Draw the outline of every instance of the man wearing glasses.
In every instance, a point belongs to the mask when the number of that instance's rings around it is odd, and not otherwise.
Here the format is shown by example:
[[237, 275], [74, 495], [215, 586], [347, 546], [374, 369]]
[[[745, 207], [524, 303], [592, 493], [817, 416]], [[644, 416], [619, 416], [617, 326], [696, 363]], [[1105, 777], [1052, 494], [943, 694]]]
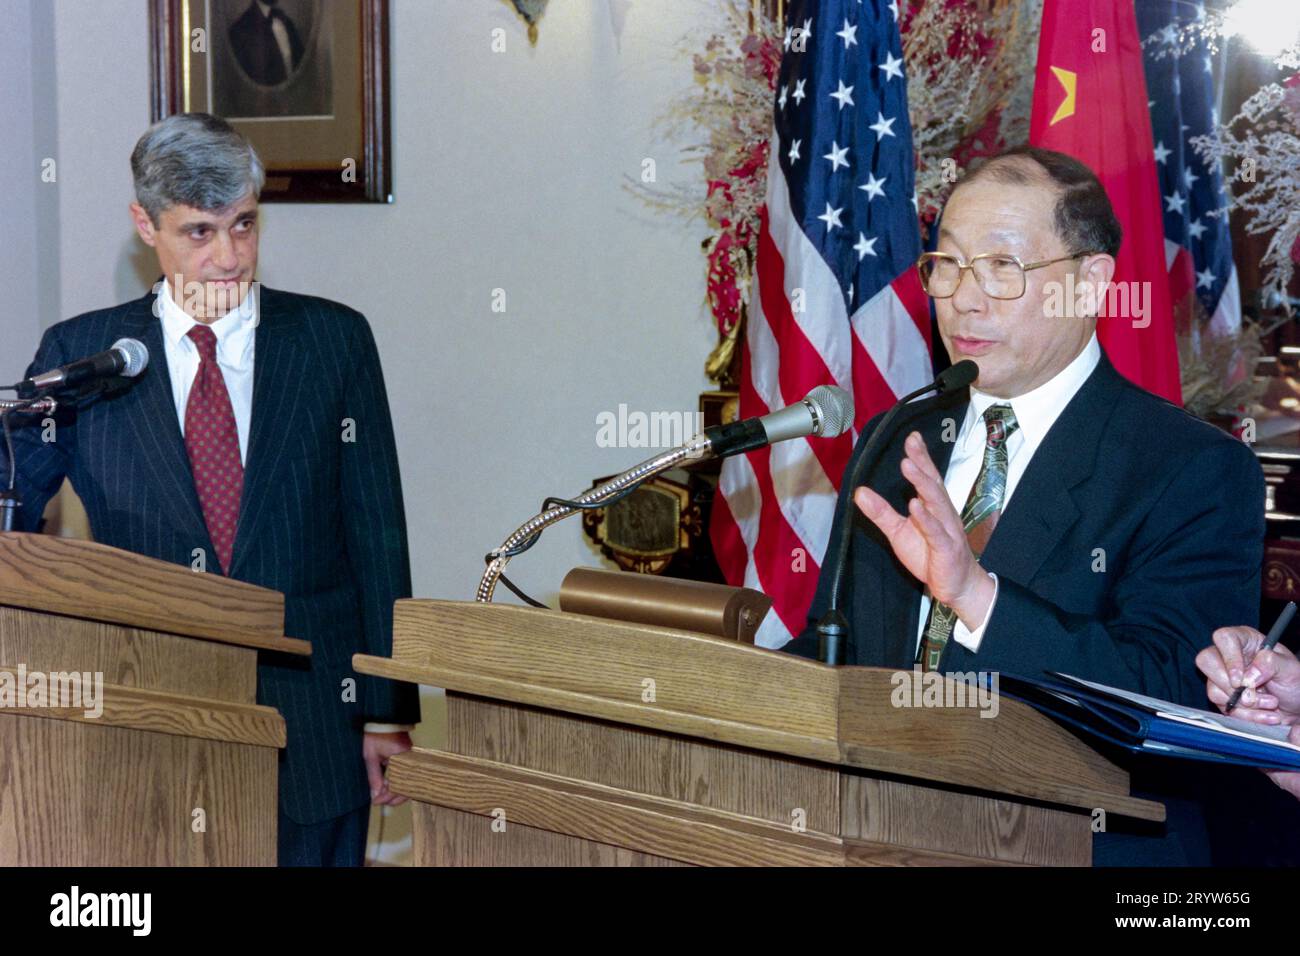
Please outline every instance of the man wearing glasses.
[[[1103, 188], [1089, 167], [1064, 154], [1023, 146], [989, 160], [957, 185], [943, 212], [937, 250], [917, 262], [926, 291], [934, 299], [940, 334], [953, 362], [972, 359], [980, 368], [973, 387], [907, 405], [861, 488], [842, 487], [832, 541], [844, 520], [854, 522], [841, 605], [850, 627], [846, 664], [961, 672], [1005, 672], [1031, 676], [1058, 671], [1193, 706], [1205, 703], [1194, 659], [1217, 627], [1257, 623], [1264, 526], [1264, 479], [1255, 458], [1243, 444], [1119, 376], [1096, 338], [1097, 304], [1112, 277], [1122, 232]], [[1194, 802], [1177, 799], [1196, 782], [1152, 777], [1182, 777], [1188, 769], [1165, 760], [1169, 767], [1133, 767], [1133, 786], [1168, 804], [1167, 828], [1125, 835], [1105, 832], [1094, 841], [1097, 863], [1188, 864], [1208, 862], [1203, 820]], [[804, 634], [787, 648], [794, 653], [817, 656], [816, 624], [825, 612], [833, 566], [821, 575]], [[1062, 309], [1061, 288], [1084, 290], [1085, 310]], [[846, 472], [851, 474], [875, 421], [867, 426]], [[1103, 321], [1133, 321], [1135, 316], [1107, 316]]]

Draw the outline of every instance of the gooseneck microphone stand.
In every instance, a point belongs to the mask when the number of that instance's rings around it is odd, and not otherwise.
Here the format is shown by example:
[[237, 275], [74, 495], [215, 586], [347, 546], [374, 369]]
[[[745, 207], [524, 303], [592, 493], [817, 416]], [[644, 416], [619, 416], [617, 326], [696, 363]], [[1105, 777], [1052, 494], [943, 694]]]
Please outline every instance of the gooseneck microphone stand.
[[573, 500], [549, 499], [544, 504], [544, 510], [520, 526], [503, 544], [488, 555], [488, 565], [477, 588], [475, 598], [477, 602], [487, 603], [492, 601], [496, 585], [509, 560], [530, 547], [548, 526], [581, 510], [605, 506], [626, 495], [654, 476], [686, 462], [699, 460], [710, 455], [713, 444], [709, 435], [713, 428], [684, 445], [650, 458]]
[[0, 489], [0, 531], [7, 532], [18, 530], [17, 518], [22, 502], [16, 487], [17, 464], [15, 459], [11, 423], [11, 417], [15, 412], [30, 414], [52, 414], [58, 407], [57, 400], [47, 397], [26, 399], [0, 400], [0, 421], [3, 427], [9, 474], [7, 487]]

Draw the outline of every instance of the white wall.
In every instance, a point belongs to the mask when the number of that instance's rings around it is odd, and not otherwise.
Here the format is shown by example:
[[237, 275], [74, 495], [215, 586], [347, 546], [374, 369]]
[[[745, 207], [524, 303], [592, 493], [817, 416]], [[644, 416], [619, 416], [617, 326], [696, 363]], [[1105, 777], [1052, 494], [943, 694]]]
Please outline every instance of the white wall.
[[57, 311], [59, 274], [56, 195], [57, 183], [41, 182], [42, 160], [53, 157], [57, 100], [52, 64], [53, 16], [47, 4], [8, 0], [4, 10], [5, 30], [0, 31], [0, 83], [5, 91], [0, 97], [0, 195], [0, 224], [4, 231], [4, 254], [0, 256], [0, 285], [5, 291], [0, 308], [0, 386], [17, 382], [30, 360], [45, 316]]
[[[596, 415], [624, 403], [639, 410], [690, 411], [706, 383], [701, 366], [715, 338], [703, 304], [702, 227], [648, 212], [622, 185], [654, 157], [660, 182], [702, 183], [700, 167], [680, 163], [679, 144], [655, 143], [650, 126], [668, 99], [693, 83], [690, 61], [676, 56], [677, 41], [692, 31], [701, 41], [717, 20], [716, 3], [696, 0], [556, 0], [541, 21], [539, 45], [530, 49], [522, 24], [503, 0], [392, 0], [392, 71], [395, 204], [387, 206], [265, 205], [260, 277], [270, 286], [331, 297], [365, 311], [375, 329], [387, 376], [401, 458], [417, 596], [470, 599], [482, 567], [482, 558], [550, 494], [567, 495], [646, 456], [645, 450], [597, 448]], [[31, 23], [31, 55], [19, 29], [0, 38], [0, 75], [6, 82], [34, 75], [33, 118], [43, 94], [50, 102], [45, 119], [57, 132], [57, 207], [44, 216], [21, 185], [10, 198], [21, 230], [56, 230], [52, 256], [5, 263], [21, 275], [36, 271], [25, 312], [39, 312], [39, 325], [140, 295], [153, 275], [154, 263], [130, 231], [129, 152], [149, 120], [148, 22], [145, 0], [55, 0], [52, 15], [39, 12], [50, 0], [0, 0], [7, 23]], [[511, 565], [511, 577], [541, 598], [551, 598], [568, 567], [600, 563], [575, 521], [552, 530], [534, 550]], [[30, 360], [38, 325], [6, 317], [0, 333]], [[611, 5], [628, 10], [621, 41], [615, 37]], [[491, 31], [506, 29], [507, 52], [491, 52]], [[496, 288], [506, 290], [507, 313], [490, 310]], [[41, 36], [40, 17], [52, 17], [52, 39]], [[39, 299], [40, 281], [51, 282], [56, 294]], [[27, 161], [4, 155], [21, 172]]]
[[10, 253], [0, 257], [0, 280], [7, 291], [0, 314], [0, 385], [10, 384], [20, 379], [32, 337], [39, 327], [36, 284], [37, 260], [35, 244], [29, 240], [36, 218], [36, 175], [31, 58], [31, 10], [25, 2], [12, 12], [11, 31], [0, 31], [0, 64], [5, 64], [5, 95], [0, 96], [0, 141], [6, 145], [0, 151], [0, 183], [10, 184], [8, 189], [0, 189], [0, 222], [10, 237]]

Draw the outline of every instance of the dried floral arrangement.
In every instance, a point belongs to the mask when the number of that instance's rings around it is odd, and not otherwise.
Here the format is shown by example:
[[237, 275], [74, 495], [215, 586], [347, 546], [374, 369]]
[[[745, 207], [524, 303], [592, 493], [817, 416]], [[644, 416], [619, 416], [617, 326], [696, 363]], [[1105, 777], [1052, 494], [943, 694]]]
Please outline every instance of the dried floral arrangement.
[[1209, 319], [1199, 301], [1193, 295], [1192, 304], [1195, 316], [1192, 322], [1179, 324], [1176, 341], [1178, 351], [1183, 405], [1188, 412], [1207, 420], [1236, 419], [1249, 412], [1265, 393], [1269, 382], [1255, 375], [1256, 366], [1264, 351], [1260, 326], [1244, 317], [1239, 328], [1232, 333], [1202, 334], [1209, 326]]
[[[1209, 215], [1225, 215], [1234, 208], [1245, 212], [1245, 230], [1253, 235], [1271, 235], [1261, 262], [1265, 304], [1277, 308], [1287, 322], [1292, 311], [1287, 293], [1300, 257], [1300, 75], [1286, 86], [1267, 84], [1247, 99], [1238, 114], [1225, 124], [1217, 124], [1208, 135], [1193, 137], [1190, 143], [1204, 162], [1226, 164], [1239, 171], [1249, 169], [1226, 207]], [[1278, 322], [1264, 327], [1245, 321], [1235, 336], [1212, 336], [1180, 335], [1179, 344], [1185, 407], [1202, 417], [1244, 412], [1261, 398], [1266, 384], [1252, 375], [1263, 350], [1260, 337], [1274, 330]]]
[[[1178, 24], [1170, 24], [1157, 33], [1142, 40], [1143, 49], [1151, 50], [1155, 60], [1170, 56], [1182, 56], [1199, 47], [1204, 47], [1211, 55], [1219, 52], [1221, 42], [1237, 34], [1239, 26], [1234, 22], [1237, 11], [1232, 8], [1217, 10], [1198, 8], [1194, 10], [1194, 18]], [[1278, 67], [1284, 69], [1300, 69], [1300, 43], [1282, 49], [1274, 59]]]
[[933, 222], [964, 167], [972, 161], [1028, 141], [1036, 54], [1042, 16], [1042, 0], [930, 0], [911, 8], [902, 21], [903, 54], [908, 78], [909, 111], [917, 160], [916, 188], [923, 227]]
[[1194, 137], [1190, 143], [1205, 162], [1227, 164], [1237, 172], [1238, 185], [1226, 208], [1210, 215], [1224, 215], [1232, 209], [1241, 209], [1246, 215], [1245, 228], [1250, 234], [1271, 236], [1261, 261], [1266, 301], [1290, 314], [1288, 291], [1300, 258], [1300, 73], [1281, 84], [1267, 83], [1245, 101], [1236, 117], [1215, 126], [1208, 135]]

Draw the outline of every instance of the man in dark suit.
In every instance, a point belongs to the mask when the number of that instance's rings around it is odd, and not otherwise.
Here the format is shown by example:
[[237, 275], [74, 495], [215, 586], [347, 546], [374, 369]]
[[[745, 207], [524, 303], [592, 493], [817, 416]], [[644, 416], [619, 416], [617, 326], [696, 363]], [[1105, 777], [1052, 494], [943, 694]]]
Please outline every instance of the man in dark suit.
[[233, 52], [242, 69], [254, 82], [264, 85], [277, 85], [284, 82], [302, 62], [304, 49], [298, 30], [293, 22], [278, 5], [278, 0], [254, 0], [245, 12], [229, 27], [228, 38]]
[[[1264, 525], [1262, 469], [1244, 445], [1120, 377], [1097, 344], [1096, 293], [1111, 281], [1121, 232], [1103, 188], [1086, 165], [1060, 153], [1022, 147], [987, 162], [956, 187], [944, 211], [937, 252], [922, 258], [922, 278], [936, 305], [939, 330], [953, 362], [972, 358], [980, 367], [975, 386], [905, 406], [877, 462], [868, 464], [863, 488], [842, 487], [831, 541], [848, 520], [853, 525], [842, 607], [851, 630], [845, 663], [954, 672], [1003, 672], [1031, 676], [1058, 671], [1197, 707], [1204, 703], [1194, 659], [1213, 630], [1224, 625], [1257, 622]], [[1094, 840], [1095, 863], [1208, 863], [1196, 770], [1167, 761], [1133, 766], [1133, 786], [1168, 805], [1166, 830], [1121, 832], [1116, 820]], [[826, 610], [833, 568], [827, 561], [810, 611], [808, 629], [786, 649], [810, 657], [818, 655], [814, 627]], [[1062, 289], [1082, 289], [1083, 313], [1055, 314]], [[876, 422], [867, 425], [846, 473], [851, 473]]]
[[206, 114], [183, 114], [162, 120], [143, 135], [131, 156], [137, 199], [130, 209], [140, 238], [155, 250], [164, 276], [149, 295], [59, 323], [46, 330], [28, 376], [106, 350], [120, 337], [138, 338], [150, 351], [148, 369], [122, 389], [83, 402], [59, 416], [54, 441], [44, 441], [40, 427], [19, 428], [14, 447], [26, 530], [35, 530], [45, 505], [67, 476], [84, 503], [96, 541], [279, 591], [286, 596], [285, 633], [313, 644], [310, 661], [263, 658], [258, 665], [258, 702], [279, 709], [288, 727], [279, 773], [279, 857], [282, 865], [361, 865], [369, 805], [402, 802], [387, 789], [382, 770], [390, 756], [410, 748], [409, 728], [420, 718], [416, 687], [358, 675], [350, 668], [352, 654], [390, 655], [393, 602], [411, 593], [405, 519], [396, 452], [378, 351], [364, 316], [336, 302], [258, 287], [258, 197], [265, 174], [254, 150], [228, 123]]

